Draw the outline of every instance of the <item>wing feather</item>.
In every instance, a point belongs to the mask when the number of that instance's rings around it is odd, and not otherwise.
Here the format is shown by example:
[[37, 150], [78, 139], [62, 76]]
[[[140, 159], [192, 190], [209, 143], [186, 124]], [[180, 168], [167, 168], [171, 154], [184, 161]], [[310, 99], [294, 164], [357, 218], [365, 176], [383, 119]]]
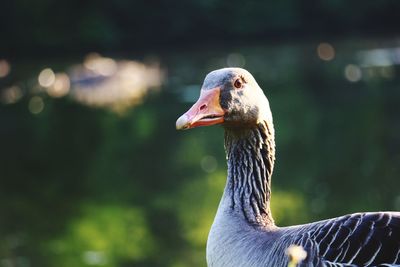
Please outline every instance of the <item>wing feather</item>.
[[[347, 266], [351, 265], [360, 266], [391, 266], [400, 265], [400, 212], [378, 212], [376, 213], [360, 213], [344, 216], [310, 225], [307, 229], [307, 234], [302, 234], [298, 240], [298, 244], [304, 246], [307, 251], [324, 262], [329, 266]], [[310, 247], [310, 241], [313, 245], [313, 251], [309, 251]]]

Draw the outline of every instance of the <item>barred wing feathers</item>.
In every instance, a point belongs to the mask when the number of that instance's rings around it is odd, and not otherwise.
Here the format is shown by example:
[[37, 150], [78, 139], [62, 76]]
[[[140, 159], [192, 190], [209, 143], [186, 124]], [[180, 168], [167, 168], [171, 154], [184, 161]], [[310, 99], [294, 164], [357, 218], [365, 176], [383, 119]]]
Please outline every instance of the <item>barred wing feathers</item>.
[[304, 266], [391, 266], [400, 266], [400, 212], [378, 212], [374, 213], [357, 213], [307, 225], [301, 230], [305, 230], [294, 243], [302, 246], [306, 249], [308, 256], [304, 262]]

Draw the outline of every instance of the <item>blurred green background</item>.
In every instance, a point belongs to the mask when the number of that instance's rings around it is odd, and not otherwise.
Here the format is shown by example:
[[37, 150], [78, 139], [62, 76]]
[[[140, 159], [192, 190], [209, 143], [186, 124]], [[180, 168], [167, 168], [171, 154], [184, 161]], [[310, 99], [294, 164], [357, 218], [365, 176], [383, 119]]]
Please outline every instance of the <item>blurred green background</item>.
[[205, 246], [208, 233], [225, 183], [226, 169], [222, 127], [210, 127], [181, 132], [175, 131], [175, 121], [197, 99], [204, 76], [211, 70], [229, 66], [243, 67], [251, 71], [270, 100], [275, 122], [277, 145], [277, 161], [273, 178], [272, 210], [278, 225], [298, 224], [359, 211], [400, 210], [400, 60], [400, 1], [361, 1], [327, 0], [318, 2], [291, 0], [278, 1], [194, 0], [178, 2], [164, 1], [85, 1], [15, 0], [1, 3], [0, 37], [0, 266], [9, 267], [164, 266], [205, 266]]

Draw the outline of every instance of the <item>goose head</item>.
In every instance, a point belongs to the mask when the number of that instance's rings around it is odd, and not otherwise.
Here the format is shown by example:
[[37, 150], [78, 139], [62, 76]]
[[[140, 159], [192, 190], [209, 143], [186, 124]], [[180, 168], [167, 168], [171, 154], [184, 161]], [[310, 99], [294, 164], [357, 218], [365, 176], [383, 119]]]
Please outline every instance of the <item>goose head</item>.
[[177, 120], [176, 127], [178, 130], [187, 129], [203, 126], [208, 126], [218, 124], [231, 128], [253, 127], [263, 120], [272, 124], [272, 117], [268, 100], [252, 75], [246, 70], [239, 68], [224, 68], [210, 72], [206, 77], [200, 90], [200, 96], [197, 102], [184, 114]]

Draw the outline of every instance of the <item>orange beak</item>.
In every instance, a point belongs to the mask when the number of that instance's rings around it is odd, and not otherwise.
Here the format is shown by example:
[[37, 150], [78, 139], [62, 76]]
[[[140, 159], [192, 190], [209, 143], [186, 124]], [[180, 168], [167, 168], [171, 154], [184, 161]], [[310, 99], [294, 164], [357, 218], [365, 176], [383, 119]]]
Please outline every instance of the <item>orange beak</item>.
[[184, 114], [176, 120], [176, 129], [180, 130], [193, 128], [201, 126], [208, 126], [224, 122], [224, 118], [225, 112], [220, 105], [219, 101], [220, 99], [220, 87], [215, 88], [206, 90], [201, 90], [200, 96], [197, 102]]

